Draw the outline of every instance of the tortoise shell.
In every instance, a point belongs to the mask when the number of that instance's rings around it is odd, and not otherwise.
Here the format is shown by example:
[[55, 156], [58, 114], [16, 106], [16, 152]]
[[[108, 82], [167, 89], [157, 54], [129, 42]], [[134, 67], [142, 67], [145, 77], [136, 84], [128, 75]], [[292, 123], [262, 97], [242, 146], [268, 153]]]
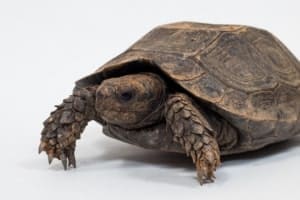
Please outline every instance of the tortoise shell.
[[300, 106], [300, 64], [296, 57], [275, 37], [267, 31], [247, 26], [229, 25], [215, 25], [186, 22], [181, 22], [160, 26], [152, 30], [123, 53], [107, 63], [92, 74], [76, 82], [78, 86], [87, 85], [96, 82], [100, 83], [103, 79], [128, 73], [157, 70], [172, 80], [196, 99], [203, 102], [238, 129], [243, 134], [239, 135], [241, 143], [240, 152], [250, 147], [256, 149], [275, 141], [287, 139], [300, 130], [299, 116]]

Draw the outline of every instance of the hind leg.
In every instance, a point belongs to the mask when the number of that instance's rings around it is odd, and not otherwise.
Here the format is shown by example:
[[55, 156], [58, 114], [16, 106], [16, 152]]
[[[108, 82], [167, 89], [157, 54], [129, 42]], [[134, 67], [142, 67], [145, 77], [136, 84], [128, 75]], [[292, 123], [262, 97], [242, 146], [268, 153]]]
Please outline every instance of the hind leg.
[[183, 94], [170, 95], [170, 96], [167, 102], [166, 109], [166, 119], [168, 126], [172, 132], [174, 141], [180, 143], [187, 155], [191, 157], [196, 166], [197, 172], [198, 177], [200, 184], [211, 182], [215, 179], [214, 172], [220, 164], [220, 153], [218, 145], [213, 133], [214, 132], [204, 113], [193, 105], [193, 104], [189, 97]]

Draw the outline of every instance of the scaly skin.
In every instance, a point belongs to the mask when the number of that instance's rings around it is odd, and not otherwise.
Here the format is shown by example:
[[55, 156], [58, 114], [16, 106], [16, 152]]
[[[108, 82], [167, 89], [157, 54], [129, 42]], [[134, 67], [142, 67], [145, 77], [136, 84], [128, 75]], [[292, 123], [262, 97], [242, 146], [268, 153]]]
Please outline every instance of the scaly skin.
[[[63, 101], [44, 123], [39, 152], [45, 151], [48, 155], [49, 163], [55, 158], [61, 160], [65, 170], [69, 166], [76, 167], [75, 152], [76, 140], [80, 138], [82, 132], [90, 120], [94, 120], [100, 122], [104, 127], [104, 133], [112, 137], [147, 148], [159, 149], [163, 150], [180, 152], [185, 151], [187, 155], [191, 157], [196, 166], [199, 180], [201, 184], [214, 181], [214, 172], [220, 164], [220, 154], [218, 145], [215, 136], [217, 135], [213, 129], [208, 119], [207, 113], [200, 108], [194, 106], [193, 102], [187, 95], [179, 93], [168, 95], [166, 101], [165, 91], [157, 77], [147, 74], [148, 75], [131, 75], [104, 81], [101, 86], [97, 85], [83, 88], [75, 88], [72, 95]], [[124, 98], [124, 93], [128, 95]], [[101, 116], [105, 121], [101, 120]]]
[[95, 119], [96, 112], [94, 108], [95, 102], [95, 96], [96, 86], [92, 86], [85, 88], [75, 88], [72, 95], [65, 99], [64, 99], [62, 104], [58, 105], [55, 111], [51, 112], [50, 116], [44, 123], [44, 127], [41, 134], [41, 142], [39, 148], [39, 153], [45, 151], [48, 156], [48, 160], [50, 165], [54, 158], [61, 160], [65, 170], [67, 169], [67, 165], [71, 166], [76, 167], [76, 162], [74, 153], [77, 139], [80, 139], [81, 134], [86, 126], [90, 120]]
[[191, 156], [193, 161], [196, 165], [198, 178], [200, 184], [208, 183], [213, 181], [215, 177], [214, 172], [220, 164], [220, 153], [218, 145], [216, 140], [213, 135], [213, 131], [205, 117], [199, 108], [195, 108], [190, 99], [186, 95], [182, 94], [169, 95], [170, 96], [167, 102], [166, 109], [166, 117], [167, 123], [172, 131], [174, 135], [173, 136], [173, 141], [180, 143], [185, 150], [187, 156]]

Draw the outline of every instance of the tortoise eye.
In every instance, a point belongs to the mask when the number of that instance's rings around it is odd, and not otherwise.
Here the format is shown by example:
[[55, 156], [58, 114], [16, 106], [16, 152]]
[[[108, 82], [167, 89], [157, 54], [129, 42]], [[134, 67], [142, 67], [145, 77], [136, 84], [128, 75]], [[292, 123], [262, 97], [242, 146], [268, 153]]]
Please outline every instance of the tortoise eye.
[[126, 101], [128, 101], [132, 99], [133, 95], [134, 94], [130, 91], [124, 91], [126, 92], [122, 92], [120, 95], [121, 100]]

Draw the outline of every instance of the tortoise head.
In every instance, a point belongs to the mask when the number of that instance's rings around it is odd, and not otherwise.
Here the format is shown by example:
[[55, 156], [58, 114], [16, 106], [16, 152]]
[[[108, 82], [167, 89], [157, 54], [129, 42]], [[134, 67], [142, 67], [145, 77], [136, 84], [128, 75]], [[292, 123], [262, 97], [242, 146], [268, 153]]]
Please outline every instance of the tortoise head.
[[114, 124], [127, 129], [138, 128], [153, 124], [161, 120], [164, 101], [166, 94], [166, 89], [164, 81], [157, 75], [150, 73], [144, 73], [142, 74], [138, 74], [126, 75], [119, 77], [107, 79], [103, 81], [97, 89], [96, 94], [96, 111], [100, 114], [101, 118], [109, 124]]

